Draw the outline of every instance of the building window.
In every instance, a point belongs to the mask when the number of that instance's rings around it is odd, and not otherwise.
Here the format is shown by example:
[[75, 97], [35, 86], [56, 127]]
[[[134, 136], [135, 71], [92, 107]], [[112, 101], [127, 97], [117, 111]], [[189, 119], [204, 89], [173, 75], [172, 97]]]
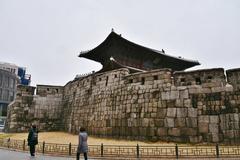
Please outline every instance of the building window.
[[75, 99], [76, 93], [77, 92], [73, 92], [73, 99]]
[[12, 78], [8, 79], [10, 80], [10, 88], [14, 88], [14, 82]]
[[[2, 75], [0, 75], [0, 86], [2, 86]], [[0, 72], [0, 74], [1, 74], [1, 73]]]
[[143, 76], [141, 79], [141, 85], [144, 85], [145, 83], [145, 78]]
[[117, 74], [116, 75], [115, 73], [114, 78], [117, 78]]
[[158, 80], [158, 76], [156, 74], [154, 77], [154, 80]]
[[185, 78], [181, 78], [180, 80], [183, 84], [185, 82]]
[[201, 81], [200, 77], [197, 77], [195, 80], [195, 81], [197, 85], [201, 85]]
[[9, 91], [7, 90], [3, 90], [3, 96], [2, 96], [4, 101], [8, 101], [9, 95]]
[[27, 116], [28, 114], [28, 110], [25, 110], [24, 112], [24, 116]]
[[12, 92], [9, 93], [10, 101], [13, 101], [14, 99], [14, 93]]
[[3, 86], [8, 87], [9, 87], [9, 77], [5, 77], [3, 83], [4, 84], [6, 84]]
[[212, 78], [212, 76], [208, 76], [208, 80], [211, 80]]
[[0, 99], [2, 99], [2, 89], [0, 87]]
[[95, 78], [91, 81], [92, 83], [92, 85], [96, 85], [96, 79]]
[[7, 115], [7, 108], [8, 104], [4, 104], [6, 105], [3, 105], [2, 112], [2, 116], [6, 117]]
[[108, 77], [107, 75], [106, 80], [105, 86], [107, 86], [108, 82]]
[[16, 81], [17, 80], [13, 79], [13, 88], [17, 87], [16, 86]]
[[208, 76], [207, 79], [208, 82], [211, 82], [212, 78], [212, 76]]
[[184, 85], [182, 86], [186, 85], [186, 79], [184, 78], [180, 78], [180, 85]]
[[130, 78], [129, 83], [133, 83], [133, 79], [131, 79]]

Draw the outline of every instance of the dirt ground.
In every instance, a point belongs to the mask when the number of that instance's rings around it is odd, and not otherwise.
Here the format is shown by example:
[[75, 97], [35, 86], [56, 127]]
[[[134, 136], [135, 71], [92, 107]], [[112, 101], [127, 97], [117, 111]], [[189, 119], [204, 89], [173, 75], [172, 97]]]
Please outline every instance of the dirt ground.
[[[52, 143], [65, 144], [69, 144], [70, 142], [73, 144], [78, 144], [78, 135], [74, 135], [69, 133], [61, 132], [40, 132], [38, 136], [39, 138], [39, 142], [41, 142], [45, 141], [45, 143]], [[91, 145], [99, 145], [102, 143], [105, 145], [138, 145], [136, 144], [143, 145], [175, 145], [175, 143], [159, 142], [148, 142], [136, 141], [126, 140], [122, 140], [107, 138], [100, 138], [89, 136], [88, 140], [88, 144]], [[4, 138], [9, 137], [12, 139], [21, 140], [27, 139], [28, 133], [13, 133], [9, 134], [4, 134]], [[1, 134], [0, 136], [1, 138]]]

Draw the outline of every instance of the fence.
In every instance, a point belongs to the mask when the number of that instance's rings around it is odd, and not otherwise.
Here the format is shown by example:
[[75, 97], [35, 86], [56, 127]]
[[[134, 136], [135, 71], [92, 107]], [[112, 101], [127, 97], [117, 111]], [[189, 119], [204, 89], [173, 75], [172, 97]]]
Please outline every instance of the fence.
[[[106, 145], [100, 144], [102, 145], [89, 145], [89, 149], [88, 154], [93, 157], [117, 157], [140, 158], [148, 158], [146, 157], [156, 158], [167, 157], [171, 158], [194, 157], [217, 157], [215, 158], [224, 157], [235, 157], [240, 156], [240, 146], [225, 146], [216, 144], [211, 146], [188, 146], [184, 145], [166, 146], [143, 146], [135, 145], [137, 146], [111, 145]], [[41, 142], [36, 147], [36, 152], [44, 154], [54, 154], [70, 156], [75, 156], [77, 149], [77, 145], [72, 145], [71, 143], [67, 144], [61, 144], [49, 143]], [[14, 140], [10, 139], [0, 139], [0, 147], [12, 149], [22, 150], [24, 151], [29, 149], [25, 140]]]

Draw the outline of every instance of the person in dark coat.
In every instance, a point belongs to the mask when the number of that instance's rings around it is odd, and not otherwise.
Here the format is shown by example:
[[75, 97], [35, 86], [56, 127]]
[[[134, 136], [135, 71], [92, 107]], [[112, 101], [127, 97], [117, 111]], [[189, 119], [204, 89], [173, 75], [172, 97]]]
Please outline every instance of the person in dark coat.
[[36, 125], [32, 125], [31, 129], [29, 130], [28, 139], [28, 145], [30, 148], [30, 152], [31, 156], [35, 156], [35, 145], [39, 144], [38, 143], [38, 133]]
[[80, 129], [79, 138], [79, 142], [77, 152], [77, 160], [81, 159], [80, 158], [80, 153], [83, 153], [84, 157], [85, 160], [87, 160], [87, 156], [88, 146], [87, 142], [88, 136], [86, 131], [85, 128], [81, 127]]

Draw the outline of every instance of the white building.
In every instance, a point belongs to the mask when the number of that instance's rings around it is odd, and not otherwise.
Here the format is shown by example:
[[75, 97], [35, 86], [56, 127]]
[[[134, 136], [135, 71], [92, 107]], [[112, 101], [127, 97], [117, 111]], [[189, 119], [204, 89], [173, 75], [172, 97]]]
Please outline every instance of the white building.
[[18, 66], [14, 64], [5, 62], [0, 62], [0, 69], [10, 71], [8, 72], [15, 73], [17, 76], [18, 74]]

